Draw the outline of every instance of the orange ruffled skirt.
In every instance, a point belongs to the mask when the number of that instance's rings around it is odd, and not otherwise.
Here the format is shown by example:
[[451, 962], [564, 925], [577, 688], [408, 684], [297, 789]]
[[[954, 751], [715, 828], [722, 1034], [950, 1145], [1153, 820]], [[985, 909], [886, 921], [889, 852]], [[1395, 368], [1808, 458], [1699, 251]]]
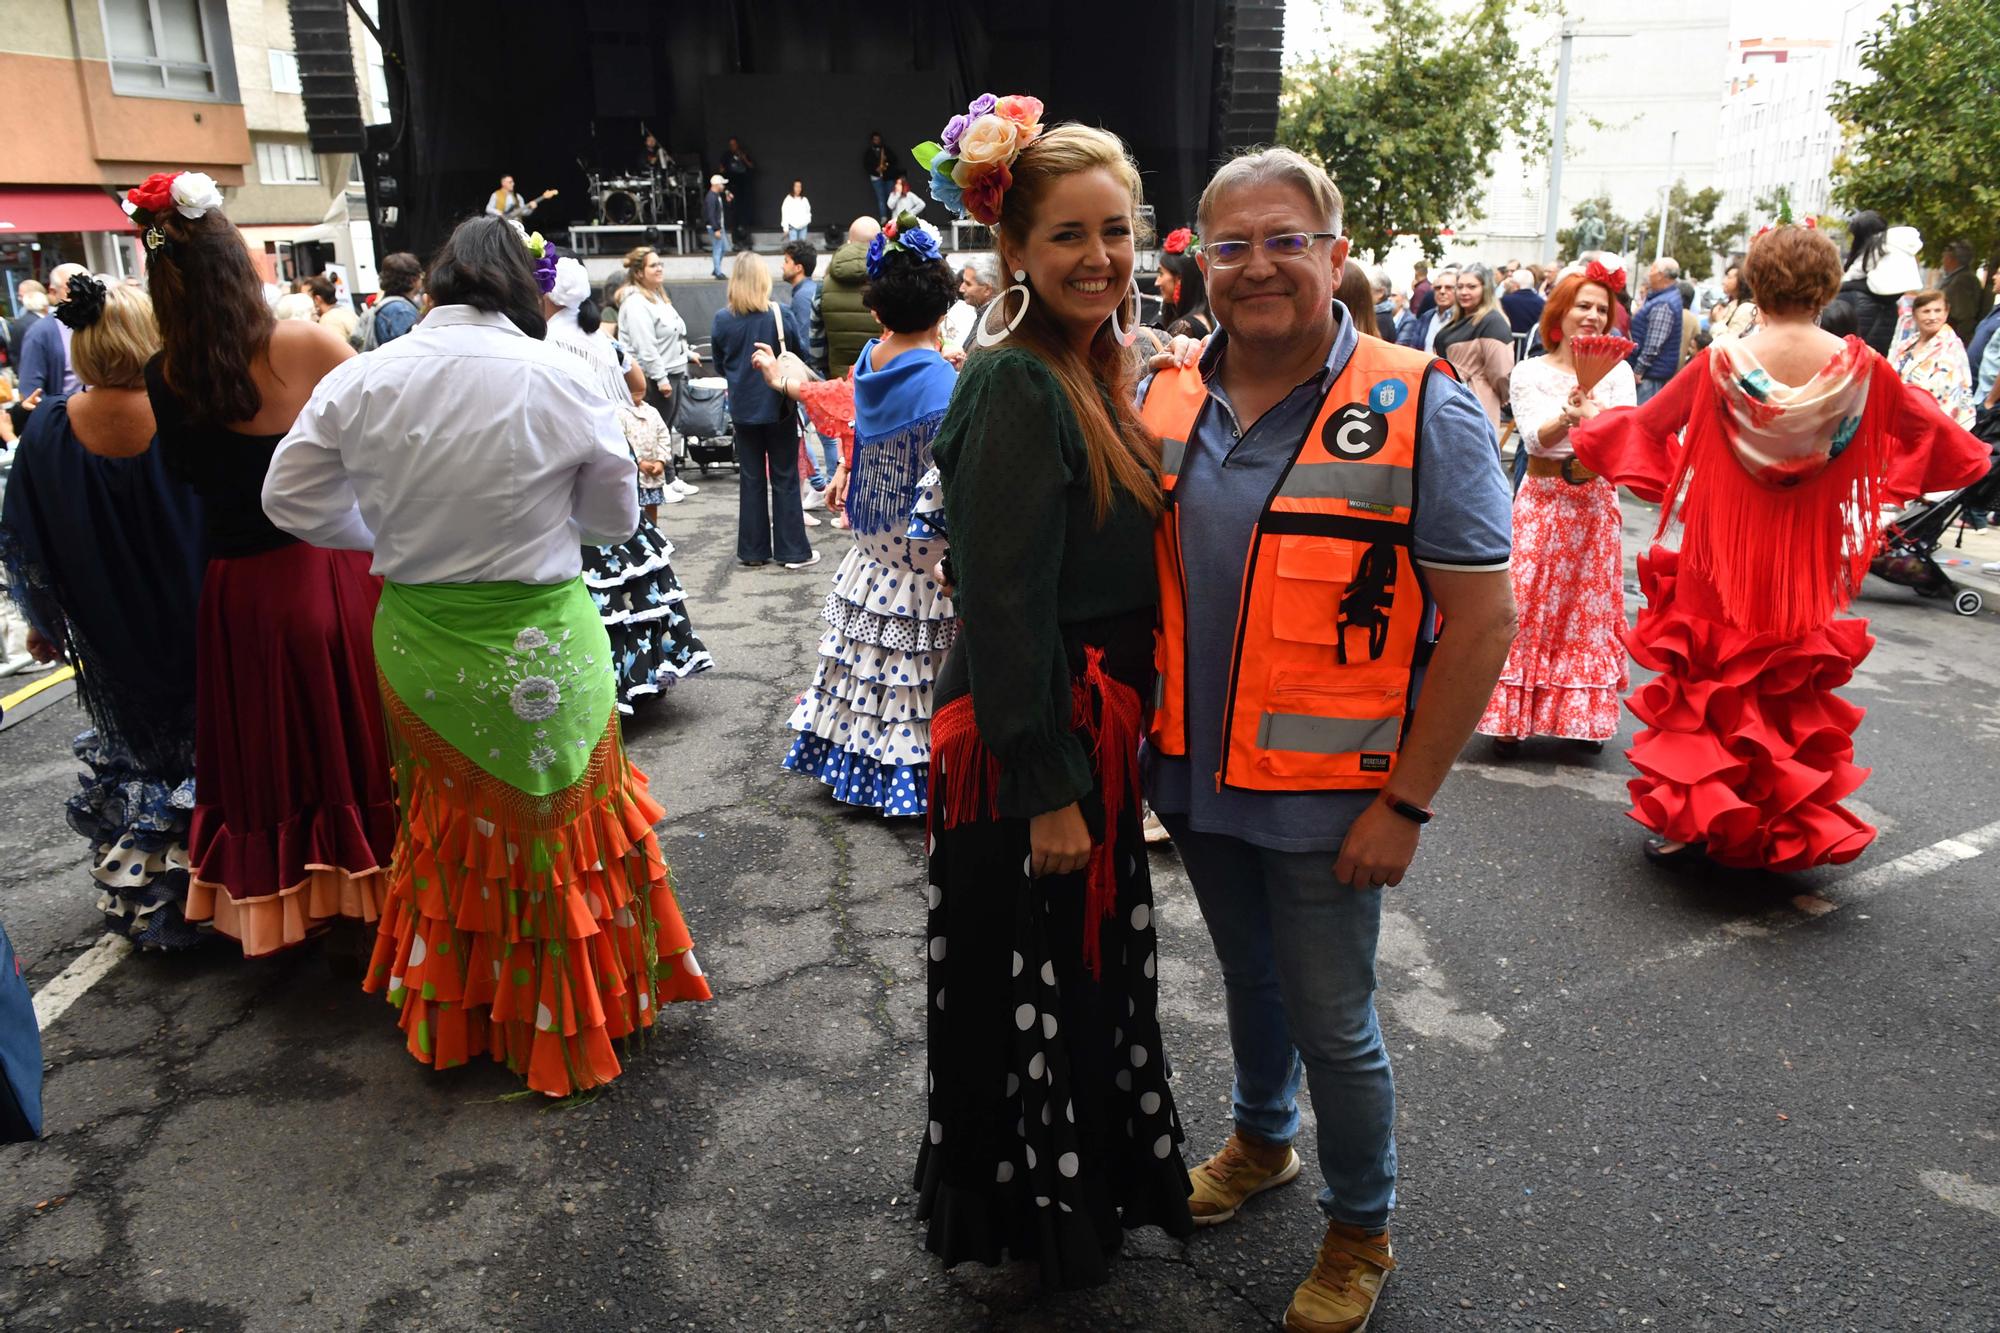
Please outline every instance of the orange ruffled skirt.
[[1787, 872], [1854, 860], [1873, 840], [1877, 831], [1839, 803], [1862, 786], [1870, 771], [1854, 765], [1853, 733], [1865, 711], [1835, 695], [1874, 645], [1864, 620], [1837, 619], [1796, 638], [1741, 630], [1724, 622], [1713, 591], [1681, 567], [1679, 552], [1657, 546], [1639, 560], [1639, 579], [1648, 604], [1626, 636], [1634, 661], [1660, 674], [1631, 694], [1626, 704], [1644, 725], [1628, 755], [1640, 775], [1629, 783], [1633, 819], [1665, 839], [1705, 845], [1709, 859], [1726, 866]]
[[410, 1054], [442, 1071], [486, 1052], [523, 1076], [531, 1090], [558, 1097], [607, 1083], [622, 1071], [612, 1042], [651, 1027], [661, 1004], [710, 999], [653, 827], [665, 813], [648, 793], [645, 776], [625, 758], [614, 713], [583, 777], [566, 792], [538, 800], [484, 773], [424, 725], [384, 687], [386, 710], [398, 754], [405, 811], [387, 885], [387, 898], [364, 988], [398, 1005]]

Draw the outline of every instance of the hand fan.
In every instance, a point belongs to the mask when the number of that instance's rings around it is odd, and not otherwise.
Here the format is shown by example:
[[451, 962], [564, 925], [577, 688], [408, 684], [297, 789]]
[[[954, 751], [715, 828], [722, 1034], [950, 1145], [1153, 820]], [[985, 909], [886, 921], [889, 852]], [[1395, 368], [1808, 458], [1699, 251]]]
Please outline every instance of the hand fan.
[[1625, 359], [1638, 345], [1631, 340], [1616, 334], [1576, 335], [1569, 340], [1571, 356], [1580, 390], [1587, 395], [1621, 361]]

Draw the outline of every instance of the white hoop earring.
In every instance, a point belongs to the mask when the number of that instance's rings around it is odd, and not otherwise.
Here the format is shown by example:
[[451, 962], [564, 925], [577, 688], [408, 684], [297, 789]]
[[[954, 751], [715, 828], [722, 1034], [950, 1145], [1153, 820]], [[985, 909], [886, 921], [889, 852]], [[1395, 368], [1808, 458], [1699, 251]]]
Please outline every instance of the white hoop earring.
[[1014, 283], [1002, 291], [996, 302], [1004, 312], [1007, 296], [1018, 291], [1021, 295], [1020, 309], [997, 334], [992, 332], [988, 318], [982, 317], [975, 332], [975, 344], [980, 347], [991, 347], [1003, 341], [1017, 329], [1027, 313], [1032, 300], [1032, 294], [1026, 283], [1026, 274], [1024, 270], [1015, 269], [1012, 274]]
[[1119, 319], [1119, 311], [1125, 306], [1122, 296], [1118, 307], [1114, 309], [1110, 316], [1110, 328], [1115, 341], [1121, 346], [1128, 347], [1133, 346], [1137, 339], [1137, 329], [1143, 307], [1135, 273], [1130, 282], [1129, 291], [1133, 304], [1134, 313], [1132, 326], [1129, 330], [1121, 326]]

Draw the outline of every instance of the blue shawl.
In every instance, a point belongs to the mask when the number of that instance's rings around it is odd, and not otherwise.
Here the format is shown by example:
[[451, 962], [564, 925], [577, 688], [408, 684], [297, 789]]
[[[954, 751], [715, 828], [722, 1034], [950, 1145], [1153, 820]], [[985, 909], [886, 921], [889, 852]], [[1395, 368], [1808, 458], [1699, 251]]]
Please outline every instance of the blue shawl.
[[931, 443], [941, 423], [957, 381], [956, 372], [937, 350], [904, 352], [879, 371], [871, 368], [874, 339], [863, 348], [854, 364], [856, 433], [854, 469], [846, 504], [849, 521], [857, 532], [903, 531], [915, 504], [919, 480], [932, 465]]

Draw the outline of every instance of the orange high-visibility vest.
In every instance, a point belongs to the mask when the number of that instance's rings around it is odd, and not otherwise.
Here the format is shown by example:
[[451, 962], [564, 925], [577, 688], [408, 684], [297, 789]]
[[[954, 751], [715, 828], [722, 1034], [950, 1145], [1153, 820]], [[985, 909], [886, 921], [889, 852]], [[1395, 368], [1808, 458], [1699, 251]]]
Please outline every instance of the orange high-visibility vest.
[[[1430, 650], [1424, 622], [1427, 591], [1412, 555], [1422, 391], [1430, 369], [1451, 373], [1445, 361], [1364, 337], [1332, 383], [1318, 415], [1252, 531], [1233, 646], [1216, 785], [1263, 791], [1361, 790], [1383, 788], [1393, 771], [1412, 704], [1412, 674]], [[1154, 538], [1162, 608], [1156, 655], [1158, 684], [1148, 740], [1160, 754], [1187, 756], [1186, 592], [1178, 507], [1187, 497], [1177, 487], [1186, 452], [1208, 393], [1196, 370], [1170, 370], [1155, 377], [1140, 415], [1163, 443], [1163, 486], [1168, 500]]]

